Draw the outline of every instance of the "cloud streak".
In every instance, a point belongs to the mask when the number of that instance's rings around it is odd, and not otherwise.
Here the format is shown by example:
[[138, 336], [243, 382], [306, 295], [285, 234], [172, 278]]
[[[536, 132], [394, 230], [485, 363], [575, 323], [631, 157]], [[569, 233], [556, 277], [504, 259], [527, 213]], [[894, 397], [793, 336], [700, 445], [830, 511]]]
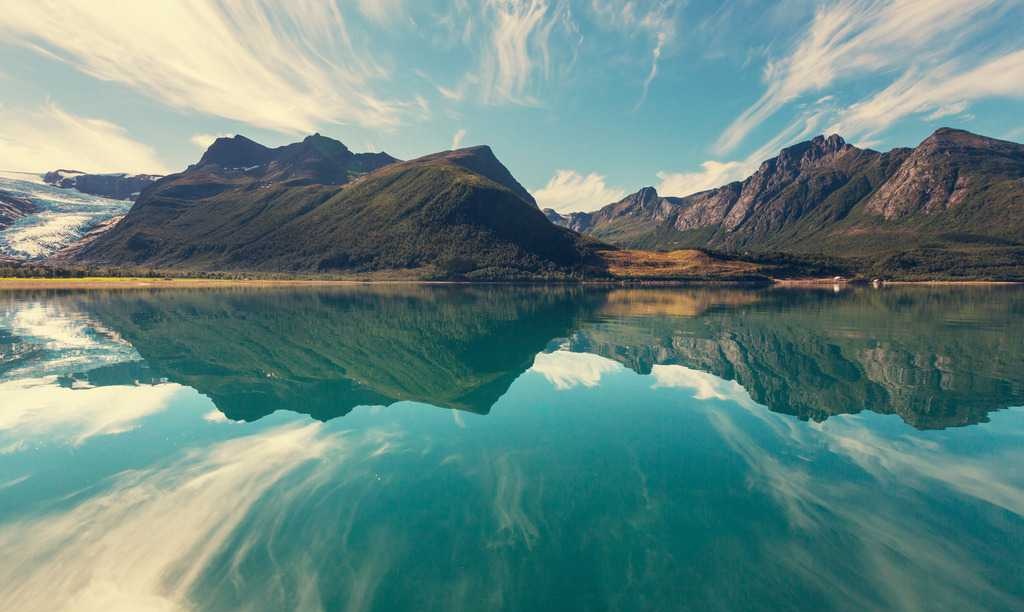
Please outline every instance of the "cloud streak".
[[33, 610], [53, 609], [98, 610], [190, 610], [189, 593], [255, 506], [260, 497], [299, 466], [323, 457], [328, 451], [343, 454], [341, 440], [320, 435], [321, 428], [316, 424], [303, 427], [282, 427], [196, 451], [169, 465], [125, 472], [116, 477], [109, 490], [62, 513], [28, 517], [23, 522], [6, 524], [0, 530], [0, 544], [19, 564], [0, 563], [0, 579], [8, 586], [0, 595], [0, 604], [6, 609]]
[[125, 171], [164, 174], [169, 170], [152, 148], [133, 139], [124, 128], [106, 120], [79, 116], [68, 112], [49, 101], [35, 111], [22, 111], [0, 106], [0, 169], [36, 172], [54, 169], [58, 166], [90, 172], [106, 172]]
[[634, 108], [636, 112], [645, 102], [651, 85], [658, 74], [659, 62], [666, 47], [675, 41], [677, 35], [676, 14], [678, 7], [676, 0], [655, 0], [645, 3], [632, 2], [616, 3], [603, 0], [591, 0], [590, 9], [597, 22], [608, 30], [648, 36], [651, 40], [650, 67], [643, 82], [641, 95]]
[[751, 131], [786, 105], [806, 93], [821, 91], [838, 80], [857, 75], [904, 67], [912, 63], [935, 63], [956, 53], [961, 40], [987, 26], [986, 15], [997, 3], [992, 0], [955, 0], [939, 3], [928, 0], [899, 0], [892, 2], [879, 2], [875, 0], [845, 0], [818, 10], [805, 34], [792, 48], [789, 54], [766, 65], [764, 77], [768, 85], [761, 97], [734, 120], [716, 141], [714, 149], [719, 155], [733, 151]]
[[359, 50], [350, 38], [340, 9], [333, 3], [300, 0], [271, 6], [266, 3], [217, 3], [199, 0], [134, 4], [131, 8], [115, 2], [59, 2], [43, 1], [6, 3], [0, 14], [0, 33], [6, 40], [68, 64], [97, 79], [121, 84], [179, 110], [201, 112], [287, 133], [311, 132], [321, 123], [351, 123], [374, 128], [393, 128], [414, 105], [375, 96], [372, 83], [388, 74]]
[[484, 46], [478, 76], [480, 91], [484, 102], [489, 104], [508, 103], [535, 105], [539, 103], [529, 89], [536, 77], [546, 81], [550, 76], [552, 63], [551, 38], [553, 30], [560, 25], [570, 31], [575, 30], [568, 4], [564, 2], [549, 3], [545, 0], [488, 0], [484, 6], [483, 20], [490, 23], [490, 29]]
[[854, 135], [874, 135], [901, 119], [911, 114], [928, 113], [926, 120], [934, 120], [965, 112], [970, 101], [994, 97], [1007, 97], [1024, 98], [1024, 49], [987, 59], [971, 68], [963, 68], [959, 62], [950, 62], [925, 73], [911, 68], [900, 78], [879, 93], [853, 105], [844, 112], [833, 130]]
[[466, 129], [458, 129], [453, 136], [451, 144], [450, 149], [455, 150], [461, 148], [464, 139], [467, 133]]

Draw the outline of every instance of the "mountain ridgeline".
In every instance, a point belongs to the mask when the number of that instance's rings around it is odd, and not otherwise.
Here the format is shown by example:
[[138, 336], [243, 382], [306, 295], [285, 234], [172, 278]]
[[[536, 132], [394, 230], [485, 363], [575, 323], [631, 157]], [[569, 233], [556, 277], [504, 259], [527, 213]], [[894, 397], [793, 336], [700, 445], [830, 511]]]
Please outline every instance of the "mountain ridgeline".
[[44, 174], [42, 178], [48, 184], [65, 189], [74, 189], [82, 193], [108, 198], [122, 200], [126, 199], [133, 200], [146, 188], [161, 178], [161, 175], [116, 173], [92, 174], [81, 172], [76, 170], [58, 169]]
[[785, 254], [801, 257], [828, 257], [846, 262], [852, 270], [892, 276], [999, 278], [1020, 278], [1024, 269], [1024, 146], [943, 127], [913, 149], [901, 148], [884, 153], [852, 146], [836, 134], [793, 145], [765, 162], [747, 179], [683, 197], [662, 197], [650, 186], [592, 213], [561, 214], [550, 210], [544, 211], [552, 222], [622, 247], [662, 250], [698, 248], [757, 257]]
[[730, 280], [843, 273], [901, 278], [1024, 279], [1024, 146], [943, 127], [913, 149], [895, 149], [885, 153], [854, 147], [836, 134], [793, 145], [765, 162], [748, 179], [683, 197], [663, 197], [650, 186], [592, 213], [563, 214], [539, 209], [535, 200], [486, 145], [442, 152], [403, 162], [385, 153], [353, 153], [342, 143], [318, 134], [272, 149], [241, 136], [217, 139], [195, 165], [146, 186], [123, 221], [52, 259], [54, 264], [195, 273], [323, 274], [350, 277], [490, 280], [612, 278], [703, 279]]
[[567, 278], [580, 273], [593, 257], [593, 240], [550, 223], [529, 194], [486, 146], [443, 152], [404, 162], [383, 153], [352, 153], [342, 143], [316, 134], [294, 144], [271, 149], [241, 136], [217, 139], [198, 162], [181, 173], [165, 177], [145, 190], [122, 222], [74, 254], [77, 263], [186, 271], [246, 271], [299, 274], [368, 274], [423, 278], [456, 277], [476, 279]]

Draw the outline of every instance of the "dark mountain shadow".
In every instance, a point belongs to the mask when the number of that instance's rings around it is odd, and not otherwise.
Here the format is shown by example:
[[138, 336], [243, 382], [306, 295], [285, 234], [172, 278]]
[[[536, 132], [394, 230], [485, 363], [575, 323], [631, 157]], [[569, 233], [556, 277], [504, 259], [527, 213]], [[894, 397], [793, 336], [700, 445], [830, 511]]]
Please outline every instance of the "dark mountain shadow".
[[563, 288], [432, 287], [405, 285], [314, 290], [196, 291], [126, 292], [112, 299], [83, 303], [83, 309], [128, 340], [146, 361], [150, 379], [164, 379], [192, 387], [211, 398], [219, 409], [231, 419], [252, 421], [278, 410], [289, 410], [326, 420], [347, 414], [356, 405], [385, 405], [405, 400], [485, 414], [553, 337], [564, 337], [572, 331], [576, 314], [588, 300], [579, 289]]
[[356, 405], [385, 405], [405, 400], [485, 414], [542, 352], [561, 346], [610, 358], [645, 376], [656, 366], [679, 365], [740, 383], [755, 401], [777, 412], [815, 421], [864, 410], [897, 415], [913, 427], [926, 430], [985, 422], [992, 411], [1024, 403], [1024, 335], [1014, 331], [1024, 311], [1024, 291], [1019, 288], [952, 290], [916, 287], [842, 291], [637, 288], [380, 285], [332, 289], [121, 292], [81, 300], [77, 307], [132, 344], [145, 361], [107, 366], [62, 381], [71, 386], [77, 377], [95, 385], [170, 381], [193, 387], [210, 398], [232, 420], [254, 420], [281, 409], [326, 420], [347, 414]]

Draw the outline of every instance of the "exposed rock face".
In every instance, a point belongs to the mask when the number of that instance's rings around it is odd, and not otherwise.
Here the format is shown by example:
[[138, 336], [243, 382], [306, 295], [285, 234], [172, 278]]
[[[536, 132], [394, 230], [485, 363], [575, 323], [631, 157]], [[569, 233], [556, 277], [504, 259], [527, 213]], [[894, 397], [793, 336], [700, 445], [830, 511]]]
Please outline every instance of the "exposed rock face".
[[683, 197], [660, 197], [651, 186], [592, 213], [577, 213], [571, 222], [562, 222], [567, 226], [625, 246], [653, 248], [708, 247], [730, 250], [746, 250], [795, 225], [823, 205], [830, 205], [827, 199], [884, 154], [861, 150], [847, 144], [838, 134], [827, 137], [820, 137], [782, 150], [778, 156], [766, 161], [747, 180]]
[[151, 175], [145, 174], [131, 175], [124, 173], [98, 174], [88, 174], [73, 170], [60, 169], [46, 173], [43, 177], [44, 181], [55, 186], [63, 188], [74, 189], [83, 193], [114, 199], [129, 199], [133, 200], [146, 188], [162, 177], [158, 175]]
[[0, 229], [6, 228], [17, 220], [34, 213], [38, 212], [42, 209], [29, 199], [15, 194], [0, 190]]
[[974, 244], [1024, 246], [1024, 146], [946, 128], [940, 129], [914, 149], [897, 149], [884, 153], [856, 148], [837, 135], [818, 137], [782, 150], [778, 156], [766, 161], [747, 180], [683, 197], [660, 197], [649, 187], [593, 213], [561, 214], [554, 222], [622, 246], [667, 249], [698, 247], [740, 252], [782, 252], [858, 257], [882, 257], [925, 245], [955, 248], [965, 239]]
[[[928, 429], [961, 426], [987, 420], [988, 412], [1024, 402], [1024, 379], [1017, 364], [1024, 353], [1024, 336], [970, 327], [946, 329], [940, 339], [931, 334], [937, 312], [957, 311], [980, 313], [1005, 325], [1020, 305], [1019, 293], [1008, 293], [1012, 300], [989, 303], [984, 295], [917, 288], [905, 291], [894, 290], [872, 298], [872, 308], [866, 310], [861, 297], [807, 293], [803, 303], [793, 301], [793, 294], [774, 304], [770, 294], [750, 294], [764, 301], [725, 309], [720, 306], [695, 316], [665, 318], [649, 315], [646, 303], [640, 301], [633, 316], [646, 317], [641, 324], [606, 327], [596, 324], [582, 327], [569, 340], [571, 350], [598, 354], [617, 361], [639, 373], [648, 374], [657, 365], [679, 365], [738, 382], [755, 401], [776, 411], [819, 421], [834, 415], [864, 411], [898, 415], [915, 428]], [[841, 330], [834, 327], [835, 319], [847, 322]]]
[[888, 219], [902, 218], [921, 213], [928, 215], [954, 209], [987, 185], [998, 179], [1012, 180], [1024, 177], [1024, 145], [987, 138], [963, 131], [944, 128], [937, 131], [919, 145], [908, 157], [891, 178], [870, 196], [866, 203], [866, 210]]

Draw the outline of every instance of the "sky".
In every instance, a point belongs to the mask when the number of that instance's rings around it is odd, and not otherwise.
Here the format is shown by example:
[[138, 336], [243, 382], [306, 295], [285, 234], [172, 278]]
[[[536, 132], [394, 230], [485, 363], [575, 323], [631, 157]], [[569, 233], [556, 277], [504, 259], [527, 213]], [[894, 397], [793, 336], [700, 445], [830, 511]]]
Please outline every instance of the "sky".
[[1024, 142], [1024, 0], [722, 0], [287, 0], [157, 0], [129, 3], [104, 0], [0, 0], [0, 170], [43, 171], [60, 167], [95, 172], [175, 172], [196, 161], [216, 136], [242, 134], [272, 147], [317, 132], [340, 140], [355, 152], [383, 150], [404, 160], [455, 147], [487, 144], [542, 205], [562, 211], [593, 210], [648, 185], [665, 195], [684, 195], [746, 177], [782, 147], [822, 134], [838, 133], [855, 145], [881, 150], [915, 145], [941, 126]]

